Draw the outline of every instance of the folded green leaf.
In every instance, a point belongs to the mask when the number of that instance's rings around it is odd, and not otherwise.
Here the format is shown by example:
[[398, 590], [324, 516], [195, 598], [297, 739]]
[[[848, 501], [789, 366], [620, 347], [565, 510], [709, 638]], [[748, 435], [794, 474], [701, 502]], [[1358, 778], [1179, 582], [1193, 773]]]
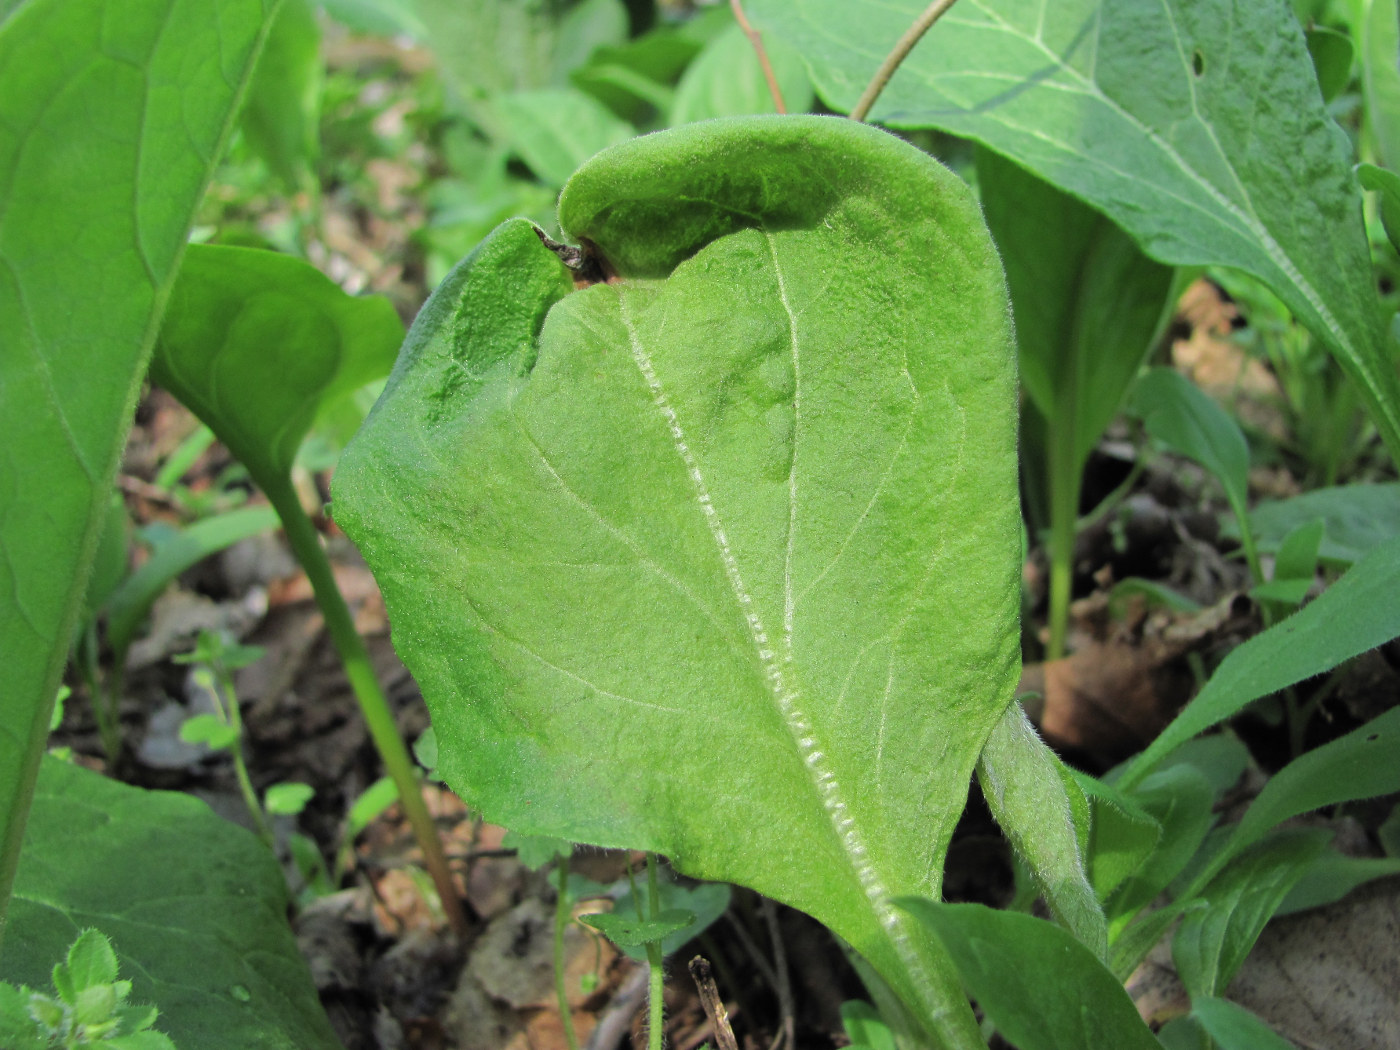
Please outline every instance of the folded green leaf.
[[[1246, 270], [1265, 281], [1304, 324], [1324, 341], [1363, 394], [1393, 456], [1400, 457], [1400, 382], [1388, 353], [1351, 166], [1351, 143], [1325, 109], [1301, 28], [1286, 0], [1250, 0], [1231, 4], [1176, 0], [1150, 5], [1131, 0], [1065, 0], [1042, 7], [1018, 0], [963, 0], [909, 55], [880, 98], [870, 118], [900, 128], [936, 127], [980, 142], [1109, 215], [1154, 258], [1173, 265], [1217, 264]], [[848, 112], [882, 59], [925, 6], [924, 0], [748, 0], [747, 9], [758, 26], [794, 45], [806, 59], [821, 98], [838, 111]], [[1383, 61], [1394, 66], [1394, 46]]]
[[1059, 927], [1021, 913], [995, 911], [980, 905], [935, 903], [925, 899], [903, 899], [898, 903], [934, 931], [953, 957], [968, 992], [1007, 1039], [1021, 1050], [1161, 1050], [1122, 986], [1092, 952]]
[[614, 279], [572, 293], [573, 278], [523, 221], [501, 226], [441, 286], [418, 319], [383, 397], [343, 460], [334, 485], [336, 520], [361, 546], [385, 592], [398, 644], [433, 711], [444, 777], [472, 805], [506, 827], [583, 842], [652, 849], [695, 877], [746, 884], [818, 917], [868, 956], [916, 1012], [939, 1023], [950, 1046], [976, 1046], [975, 1026], [946, 963], [889, 898], [898, 893], [938, 894], [943, 856], [978, 754], [1013, 696], [1018, 660], [1020, 529], [1016, 498], [1014, 361], [1004, 287], [992, 244], [966, 186], [930, 158], [886, 133], [835, 118], [763, 117], [701, 123], [638, 139], [594, 157], [565, 187], [559, 212], [566, 233], [595, 250]]
[[1107, 929], [1103, 911], [1087, 875], [1080, 833], [1087, 839], [1089, 818], [1088, 804], [1069, 771], [1039, 738], [1019, 704], [1012, 704], [992, 732], [977, 764], [978, 781], [991, 811], [1021, 859], [1029, 866], [1053, 916], [1101, 959], [1107, 954]]
[[1156, 847], [1163, 833], [1161, 824], [1141, 807], [1136, 800], [1097, 779], [1075, 771], [1075, 778], [1091, 807], [1091, 837], [1086, 851], [1090, 878], [1098, 899], [1105, 900], [1137, 870]]

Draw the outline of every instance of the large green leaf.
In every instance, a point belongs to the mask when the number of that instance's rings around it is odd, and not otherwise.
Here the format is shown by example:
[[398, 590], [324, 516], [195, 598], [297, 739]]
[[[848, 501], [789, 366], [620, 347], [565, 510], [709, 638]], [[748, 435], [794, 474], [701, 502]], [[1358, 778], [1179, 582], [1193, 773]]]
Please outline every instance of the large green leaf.
[[443, 283], [416, 322], [383, 398], [345, 454], [335, 480], [335, 518], [360, 545], [387, 595], [397, 644], [430, 702], [447, 782], [491, 819], [529, 833], [665, 852], [687, 874], [749, 885], [816, 915], [858, 948], [952, 1046], [977, 1045], [975, 1028], [947, 964], [890, 901], [898, 893], [938, 894], [943, 857], [982, 744], [1010, 702], [1018, 663], [1019, 538], [1014, 451], [1014, 358], [1002, 275], [968, 188], [930, 158], [883, 132], [837, 118], [760, 117], [701, 123], [635, 140], [596, 156], [564, 187], [560, 222], [572, 239], [595, 246], [616, 278], [571, 294], [571, 277], [521, 220], [500, 227]]
[[0, 954], [0, 979], [42, 988], [48, 984], [50, 969], [81, 930], [96, 927], [112, 940], [122, 961], [123, 976], [133, 981], [132, 1000], [159, 1006], [160, 1026], [182, 1050], [331, 1050], [338, 1046], [286, 921], [287, 887], [277, 860], [252, 834], [216, 816], [204, 803], [182, 793], [141, 791], [53, 759], [44, 760], [11, 906], [8, 937]]
[[[1347, 137], [1325, 111], [1302, 31], [1285, 0], [1068, 0], [1030, 5], [1022, 0], [962, 0], [906, 59], [873, 110], [872, 119], [902, 128], [935, 127], [975, 139], [1104, 212], [1162, 263], [1236, 266], [1264, 280], [1306, 326], [1325, 342], [1363, 393], [1393, 455], [1400, 459], [1400, 384], [1387, 350]], [[820, 95], [836, 109], [848, 111], [884, 56], [925, 5], [923, 0], [751, 0], [754, 22], [796, 46], [807, 59]]]
[[392, 305], [385, 297], [351, 297], [312, 265], [293, 257], [264, 250], [198, 245], [190, 249], [173, 293], [151, 365], [152, 380], [173, 393], [216, 433], [265, 490], [289, 475], [299, 447], [322, 407], [387, 374], [404, 329]]
[[55, 694], [144, 367], [197, 203], [229, 132], [278, 0], [128, 0], [119, 9], [96, 0], [29, 0], [0, 25], [0, 446], [0, 661], [6, 680], [0, 710], [0, 909], [8, 892]]

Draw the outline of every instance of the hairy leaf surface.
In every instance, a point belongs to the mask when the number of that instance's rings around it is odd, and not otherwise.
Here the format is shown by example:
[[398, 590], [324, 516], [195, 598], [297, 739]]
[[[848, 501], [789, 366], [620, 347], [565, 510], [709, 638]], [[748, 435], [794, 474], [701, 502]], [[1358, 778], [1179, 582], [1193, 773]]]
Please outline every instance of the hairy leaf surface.
[[594, 246], [616, 277], [572, 293], [570, 276], [522, 220], [502, 225], [442, 285], [416, 322], [383, 398], [343, 458], [335, 483], [334, 516], [364, 550], [387, 595], [397, 643], [433, 709], [443, 775], [472, 805], [517, 831], [663, 852], [685, 873], [749, 885], [812, 913], [854, 943], [953, 1046], [980, 1045], [950, 969], [891, 897], [939, 892], [943, 856], [981, 746], [1011, 699], [1019, 659], [1014, 357], [1001, 269], [968, 188], [931, 159], [881, 131], [833, 118], [762, 117], [702, 123], [636, 140], [594, 157], [564, 188], [559, 218], [570, 238]]

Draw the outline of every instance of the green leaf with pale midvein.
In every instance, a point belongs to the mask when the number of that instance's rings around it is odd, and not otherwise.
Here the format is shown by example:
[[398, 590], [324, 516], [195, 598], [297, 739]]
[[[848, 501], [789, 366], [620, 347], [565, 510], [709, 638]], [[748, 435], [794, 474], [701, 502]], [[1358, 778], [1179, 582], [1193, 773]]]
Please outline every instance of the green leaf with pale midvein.
[[0, 24], [0, 450], [0, 663], [6, 679], [0, 694], [0, 911], [7, 894], [55, 695], [144, 367], [196, 206], [229, 131], [278, 0], [29, 0]]
[[[1056, 0], [961, 0], [901, 65], [870, 117], [897, 128], [937, 127], [981, 142], [1102, 211], [1163, 263], [1232, 265], [1258, 276], [1324, 341], [1362, 391], [1394, 457], [1400, 460], [1400, 380], [1390, 362], [1346, 136], [1325, 110], [1302, 32], [1286, 0]], [[807, 60], [820, 95], [834, 108], [848, 111], [886, 53], [926, 4], [923, 0], [752, 0], [747, 7], [755, 24], [796, 46]]]
[[1014, 358], [1001, 270], [968, 188], [926, 155], [876, 129], [828, 117], [762, 117], [701, 123], [631, 141], [594, 157], [564, 188], [559, 217], [570, 238], [596, 246], [618, 278], [571, 293], [570, 277], [523, 220], [502, 225], [443, 283], [416, 322], [384, 395], [342, 460], [335, 482], [334, 517], [361, 547], [386, 593], [397, 643], [432, 708], [443, 775], [474, 808], [522, 832], [659, 851], [692, 876], [746, 884], [817, 916], [862, 951], [951, 1047], [981, 1045], [948, 963], [890, 898], [911, 892], [938, 896], [943, 857], [982, 744], [1012, 698], [1018, 662], [1019, 521], [1016, 500]]

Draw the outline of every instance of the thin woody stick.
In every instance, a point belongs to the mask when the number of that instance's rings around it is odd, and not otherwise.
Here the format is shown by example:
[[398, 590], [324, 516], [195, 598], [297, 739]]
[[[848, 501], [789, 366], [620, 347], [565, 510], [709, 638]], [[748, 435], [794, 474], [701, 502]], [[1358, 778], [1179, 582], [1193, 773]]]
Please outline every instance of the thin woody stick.
[[850, 113], [850, 118], [862, 122], [897, 69], [923, 36], [956, 0], [935, 0], [915, 21], [899, 40], [874, 75]]
[[755, 51], [777, 111], [780, 114], [786, 114], [787, 110], [770, 61], [761, 41], [761, 34], [754, 29], [747, 19], [742, 8], [741, 0], [730, 0], [730, 6], [741, 29], [748, 38]]
[[720, 1050], [738, 1050], [736, 1040], [729, 1022], [727, 1014], [711, 972], [710, 963], [704, 957], [696, 955], [690, 962], [688, 967], [697, 986], [703, 1008], [710, 1022]]

